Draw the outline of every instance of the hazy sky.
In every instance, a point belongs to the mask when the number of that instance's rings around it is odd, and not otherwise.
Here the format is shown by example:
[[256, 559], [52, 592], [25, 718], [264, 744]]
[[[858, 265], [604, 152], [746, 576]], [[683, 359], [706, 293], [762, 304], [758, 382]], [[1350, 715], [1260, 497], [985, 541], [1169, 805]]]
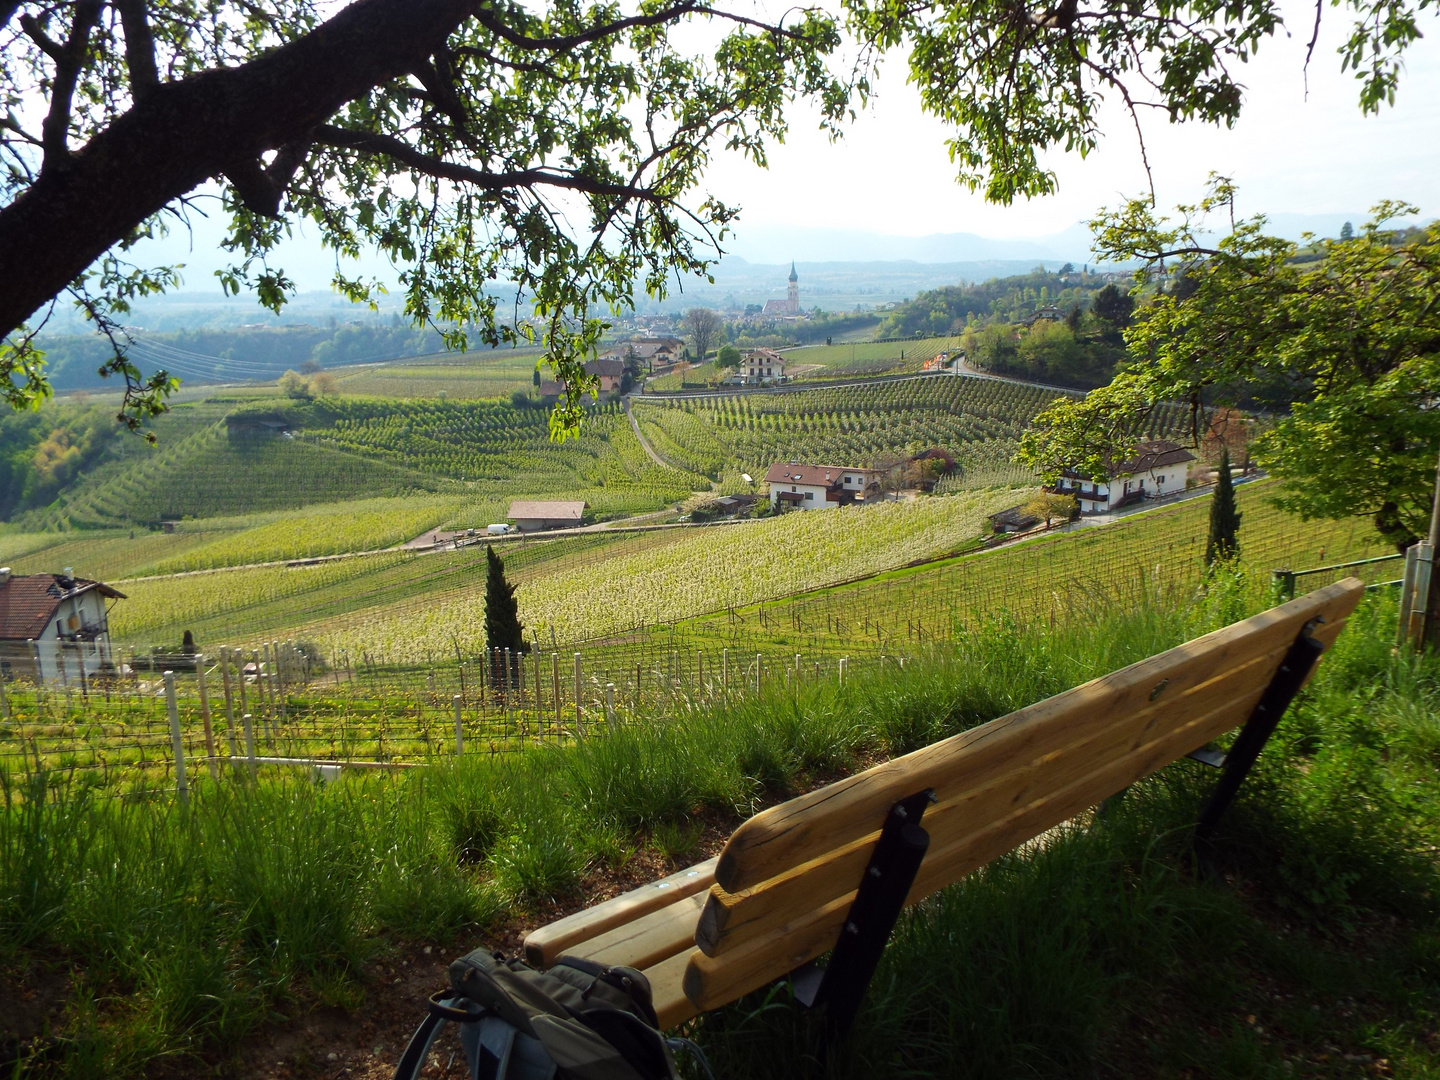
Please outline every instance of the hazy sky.
[[[1435, 179], [1440, 173], [1440, 32], [1435, 15], [1422, 16], [1421, 27], [1433, 35], [1410, 50], [1396, 105], [1375, 116], [1361, 116], [1354, 79], [1340, 73], [1335, 48], [1349, 26], [1340, 10], [1325, 6], [1326, 23], [1310, 69], [1308, 98], [1302, 61], [1314, 6], [1288, 1], [1295, 37], [1270, 41], [1238, 75], [1248, 89], [1243, 117], [1233, 131], [1192, 123], [1175, 127], [1150, 117], [1145, 132], [1161, 206], [1196, 199], [1210, 170], [1234, 177], [1241, 187], [1240, 213], [1341, 213], [1359, 220], [1378, 199], [1411, 200], [1430, 216], [1436, 214]], [[818, 132], [814, 113], [797, 105], [788, 143], [774, 149], [768, 171], [733, 156], [717, 155], [705, 188], [743, 211], [731, 251], [764, 251], [763, 261], [834, 257], [789, 250], [775, 254], [776, 226], [859, 230], [902, 237], [961, 232], [1002, 239], [1057, 234], [1124, 196], [1144, 193], [1146, 181], [1131, 121], [1118, 107], [1106, 107], [1101, 148], [1087, 159], [1056, 153], [1047, 162], [1059, 175], [1059, 194], [1006, 208], [992, 206], [958, 186], [944, 147], [946, 128], [923, 113], [898, 55], [883, 69], [873, 104], [835, 145]], [[185, 289], [220, 293], [211, 272], [226, 261], [215, 250], [219, 229], [198, 221], [192, 251], [188, 236], [177, 235], [140, 259], [185, 262]], [[279, 261], [304, 290], [327, 289], [334, 258], [311, 240], [292, 243]]]
[[[1314, 6], [1284, 2], [1295, 37], [1268, 42], [1238, 76], [1248, 89], [1243, 117], [1233, 131], [1192, 124], [1170, 126], [1161, 116], [1148, 118], [1146, 136], [1161, 206], [1194, 198], [1211, 169], [1233, 177], [1241, 184], [1242, 212], [1363, 213], [1380, 198], [1404, 198], [1433, 214], [1440, 148], [1440, 23], [1432, 13], [1422, 16], [1421, 27], [1432, 35], [1411, 49], [1395, 106], [1369, 118], [1361, 116], [1355, 80], [1340, 73], [1335, 49], [1348, 27], [1342, 11], [1326, 5], [1322, 36], [1310, 68], [1307, 100], [1303, 62]], [[1142, 194], [1147, 186], [1133, 127], [1121, 109], [1109, 108], [1103, 119], [1104, 140], [1098, 152], [1085, 159], [1057, 153], [1048, 162], [1061, 178], [1057, 196], [996, 208], [956, 185], [944, 146], [946, 128], [923, 114], [901, 58], [895, 57], [883, 72], [876, 105], [856, 122], [840, 145], [832, 145], [798, 114], [791, 139], [774, 153], [768, 173], [734, 160], [720, 161], [710, 175], [711, 190], [744, 207], [741, 231], [781, 223], [808, 226], [843, 226], [899, 235], [963, 232], [999, 237], [1036, 236], [1060, 231], [1126, 194]]]

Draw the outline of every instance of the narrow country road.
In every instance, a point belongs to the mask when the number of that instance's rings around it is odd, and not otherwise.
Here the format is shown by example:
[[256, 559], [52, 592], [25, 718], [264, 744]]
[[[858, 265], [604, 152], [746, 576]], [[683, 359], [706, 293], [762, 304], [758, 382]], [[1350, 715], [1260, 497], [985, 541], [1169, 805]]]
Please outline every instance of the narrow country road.
[[622, 400], [624, 409], [633, 431], [641, 445], [654, 462], [664, 468], [678, 469], [679, 468], [663, 458], [651, 445], [644, 436], [638, 423], [631, 410], [630, 396], [626, 395]]

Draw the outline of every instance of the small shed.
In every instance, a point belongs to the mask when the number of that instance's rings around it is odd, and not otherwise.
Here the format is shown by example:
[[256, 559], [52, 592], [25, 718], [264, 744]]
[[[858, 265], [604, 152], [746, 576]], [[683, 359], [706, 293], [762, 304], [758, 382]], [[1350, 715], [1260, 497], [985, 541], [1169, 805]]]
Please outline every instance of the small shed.
[[1041, 519], [1037, 516], [1027, 511], [1023, 505], [1018, 505], [988, 516], [993, 530], [997, 533], [1012, 533], [1025, 531], [1039, 524]]
[[109, 637], [107, 600], [125, 599], [125, 595], [104, 583], [63, 574], [13, 575], [8, 567], [0, 568], [0, 676], [83, 687], [91, 677], [114, 670]]
[[545, 529], [580, 526], [585, 511], [589, 505], [582, 501], [517, 501], [511, 503], [507, 517], [515, 522], [521, 532], [531, 532]]

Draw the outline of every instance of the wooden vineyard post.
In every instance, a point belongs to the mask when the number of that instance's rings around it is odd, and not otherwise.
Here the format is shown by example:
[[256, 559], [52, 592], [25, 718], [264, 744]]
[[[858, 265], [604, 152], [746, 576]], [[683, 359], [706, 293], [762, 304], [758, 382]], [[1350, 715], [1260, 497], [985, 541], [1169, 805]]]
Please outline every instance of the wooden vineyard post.
[[729, 690], [728, 665], [728, 647], [722, 650], [722, 691], [724, 695], [728, 696]]
[[274, 678], [273, 689], [278, 697], [280, 723], [284, 724], [288, 721], [285, 697], [285, 690], [281, 657], [282, 651], [279, 642], [272, 642], [272, 653], [274, 660]]
[[225, 704], [225, 710], [227, 730], [227, 737], [231, 758], [237, 755], [234, 720], [232, 689], [229, 670], [229, 660], [232, 650], [227, 647], [221, 649], [220, 658], [220, 664]]
[[756, 671], [754, 684], [755, 688], [755, 693], [757, 697], [760, 695], [762, 687], [762, 654], [756, 653]]
[[188, 787], [185, 769], [185, 754], [176, 698], [173, 671], [168, 670], [163, 673], [164, 689], [172, 739], [175, 767], [177, 795], [182, 803], [188, 801]]
[[641, 692], [642, 665], [638, 662], [636, 666], [632, 712], [632, 719], [638, 718], [640, 710]]
[[194, 658], [196, 669], [198, 694], [206, 746], [208, 767], [212, 780], [218, 779], [218, 765], [211, 717], [205, 680], [204, 657], [203, 653], [196, 653]]
[[703, 693], [704, 684], [703, 652], [697, 649], [696, 658], [696, 669], [697, 673], [696, 686], [696, 691], [697, 695]]
[[615, 730], [615, 709], [614, 694], [615, 688], [613, 683], [606, 683], [606, 713], [607, 725], [612, 732]]
[[542, 680], [539, 637], [536, 634], [534, 641], [534, 704], [536, 716], [537, 726], [543, 733], [544, 723], [542, 692]]
[[848, 657], [841, 657], [838, 662], [838, 679], [839, 685], [843, 686], [845, 681], [846, 671], [848, 664]]
[[257, 775], [257, 765], [253, 730], [252, 715], [246, 711], [243, 715], [243, 733], [250, 774], [253, 781]]
[[577, 736], [583, 735], [582, 711], [582, 660], [580, 652], [575, 652], [574, 657], [574, 675], [575, 715]]
[[237, 666], [237, 673], [239, 684], [240, 710], [243, 715], [250, 715], [250, 708], [247, 701], [247, 690], [245, 668], [245, 659], [243, 650], [235, 650]]
[[456, 694], [452, 699], [455, 730], [455, 752], [457, 756], [464, 755], [464, 738], [462, 714], [462, 696]]
[[554, 710], [557, 734], [562, 728], [562, 705], [560, 688], [559, 665], [558, 652], [552, 652], [552, 699]]
[[256, 680], [255, 691], [257, 712], [268, 743], [273, 746], [273, 729], [267, 717], [267, 709], [266, 688], [262, 668], [261, 653], [257, 650], [251, 650], [251, 661], [256, 670]]

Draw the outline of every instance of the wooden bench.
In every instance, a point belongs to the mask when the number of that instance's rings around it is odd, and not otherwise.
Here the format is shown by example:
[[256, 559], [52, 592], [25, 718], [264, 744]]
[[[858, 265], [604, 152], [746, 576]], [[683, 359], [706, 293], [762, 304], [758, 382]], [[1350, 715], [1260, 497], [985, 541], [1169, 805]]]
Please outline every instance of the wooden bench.
[[[660, 1023], [668, 1028], [785, 976], [834, 948], [826, 973], [797, 978], [797, 995], [827, 1002], [827, 1019], [844, 1026], [857, 1008], [899, 911], [1188, 754], [1223, 770], [1197, 828], [1197, 840], [1207, 839], [1283, 712], [1363, 596], [1364, 584], [1352, 577], [970, 730], [766, 810], [739, 826], [719, 856], [536, 930], [525, 940], [527, 960], [546, 968], [564, 953], [642, 969], [651, 980]], [[1244, 729], [1224, 756], [1205, 745], [1244, 723]]]

